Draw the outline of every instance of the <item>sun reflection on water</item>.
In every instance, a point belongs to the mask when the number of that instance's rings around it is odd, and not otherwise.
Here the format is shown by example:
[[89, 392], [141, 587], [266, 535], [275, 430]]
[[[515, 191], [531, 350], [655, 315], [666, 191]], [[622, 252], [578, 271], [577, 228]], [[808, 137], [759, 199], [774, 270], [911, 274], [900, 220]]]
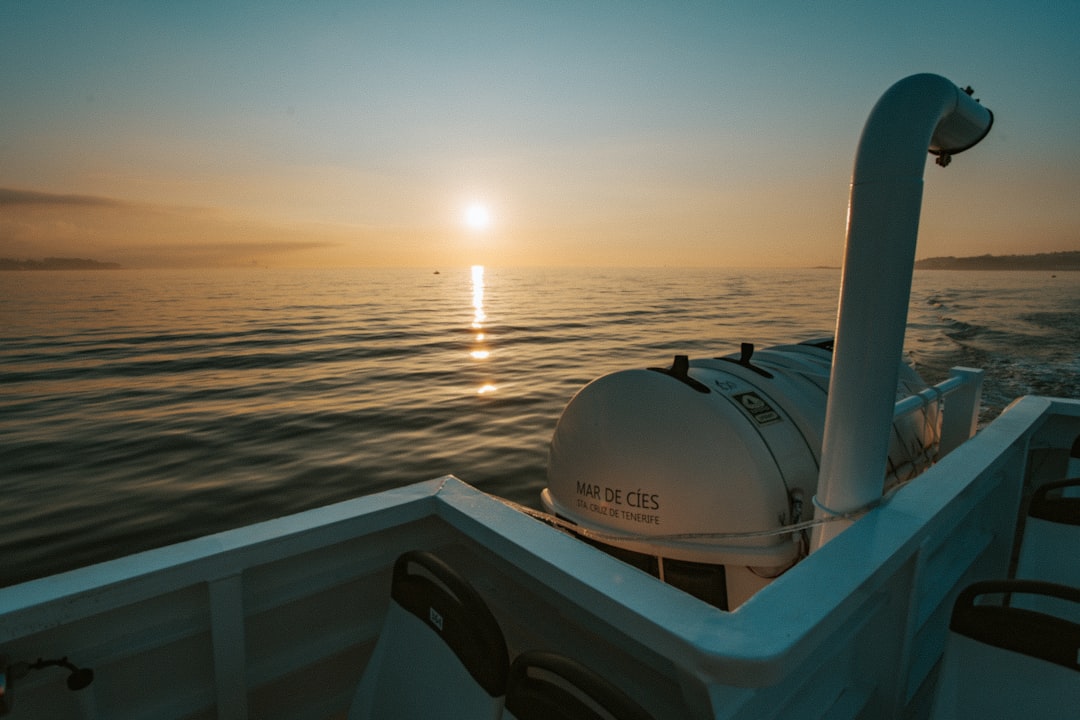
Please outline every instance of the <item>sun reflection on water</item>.
[[[470, 357], [474, 360], [485, 360], [490, 357], [491, 351], [485, 343], [486, 337], [483, 324], [487, 317], [484, 311], [484, 291], [485, 287], [484, 276], [484, 265], [474, 265], [471, 269], [473, 304], [474, 314], [471, 326], [474, 331], [473, 346], [470, 352]], [[486, 382], [477, 390], [477, 394], [489, 394], [497, 391], [497, 386], [490, 382]]]

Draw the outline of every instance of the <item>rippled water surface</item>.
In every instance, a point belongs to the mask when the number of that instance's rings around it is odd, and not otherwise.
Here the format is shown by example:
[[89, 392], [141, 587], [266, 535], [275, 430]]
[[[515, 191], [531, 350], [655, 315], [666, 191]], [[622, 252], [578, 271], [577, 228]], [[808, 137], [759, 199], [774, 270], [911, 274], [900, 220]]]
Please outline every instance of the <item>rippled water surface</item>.
[[[696, 357], [735, 353], [743, 340], [766, 345], [832, 334], [840, 274], [834, 270], [462, 270], [314, 270], [11, 272], [0, 274], [0, 545], [6, 584], [163, 544], [449, 473], [487, 490], [533, 506], [544, 483], [547, 444], [561, 409], [578, 388], [600, 374], [629, 367], [667, 365], [675, 352]], [[930, 381], [940, 380], [955, 364], [987, 368], [983, 417], [989, 420], [1018, 394], [1080, 395], [1080, 273], [1002, 273], [916, 272], [906, 345], [911, 362]]]

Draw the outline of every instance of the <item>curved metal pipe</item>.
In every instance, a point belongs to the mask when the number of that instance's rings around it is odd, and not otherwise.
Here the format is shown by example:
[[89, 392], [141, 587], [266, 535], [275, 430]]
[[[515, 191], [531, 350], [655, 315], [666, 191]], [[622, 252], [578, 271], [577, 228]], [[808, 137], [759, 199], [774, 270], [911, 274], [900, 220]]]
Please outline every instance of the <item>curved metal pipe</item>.
[[[993, 121], [992, 113], [951, 82], [937, 75], [921, 74], [905, 78], [888, 89], [872, 109], [861, 136], [856, 154], [849, 202], [846, 244], [817, 496], [815, 516], [848, 514], [877, 501], [882, 495], [898, 375], [898, 363], [902, 355], [921, 206], [926, 151], [939, 155], [938, 164], [945, 166], [952, 155], [974, 146], [988, 133]], [[819, 526], [811, 546], [818, 548], [850, 524], [847, 520]]]

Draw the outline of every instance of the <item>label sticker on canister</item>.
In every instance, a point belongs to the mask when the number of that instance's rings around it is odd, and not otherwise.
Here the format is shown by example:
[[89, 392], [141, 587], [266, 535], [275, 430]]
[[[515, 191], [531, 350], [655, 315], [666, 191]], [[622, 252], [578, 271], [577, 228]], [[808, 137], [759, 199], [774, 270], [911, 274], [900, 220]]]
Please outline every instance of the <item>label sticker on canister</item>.
[[755, 421], [759, 425], [767, 425], [779, 422], [783, 422], [781, 416], [763, 399], [756, 392], [744, 392], [733, 395], [733, 397], [739, 404]]

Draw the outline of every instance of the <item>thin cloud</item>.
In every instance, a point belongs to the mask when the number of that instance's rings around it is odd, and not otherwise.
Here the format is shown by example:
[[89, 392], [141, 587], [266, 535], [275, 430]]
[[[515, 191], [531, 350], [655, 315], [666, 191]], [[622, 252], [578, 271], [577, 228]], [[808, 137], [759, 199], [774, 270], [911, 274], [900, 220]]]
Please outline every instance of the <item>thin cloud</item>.
[[76, 257], [119, 263], [127, 267], [196, 267], [262, 264], [283, 265], [337, 264], [354, 253], [355, 229], [298, 223], [274, 223], [214, 207], [192, 207], [136, 202], [101, 196], [40, 192], [35, 190], [0, 188], [0, 255], [13, 258]]
[[72, 194], [60, 194], [9, 188], [0, 188], [0, 206], [40, 206], [45, 205], [75, 207], [121, 207], [129, 205], [122, 201], [106, 197]]

